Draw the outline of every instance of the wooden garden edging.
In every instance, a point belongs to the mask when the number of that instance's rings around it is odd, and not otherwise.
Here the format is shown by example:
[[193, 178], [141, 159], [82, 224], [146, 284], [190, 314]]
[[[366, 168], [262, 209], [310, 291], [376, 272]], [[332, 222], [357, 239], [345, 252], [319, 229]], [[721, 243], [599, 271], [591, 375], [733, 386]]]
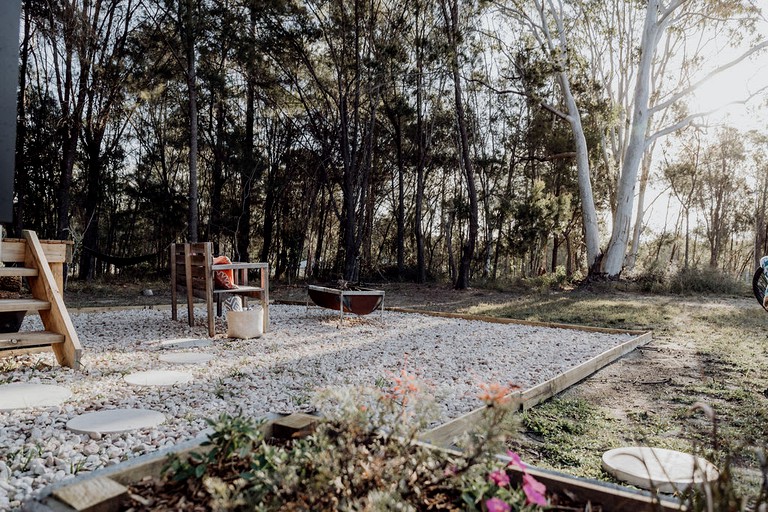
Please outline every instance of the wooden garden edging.
[[[21, 511], [26, 512], [81, 512], [86, 511], [117, 512], [129, 486], [147, 477], [159, 478], [171, 455], [185, 459], [194, 451], [204, 453], [208, 448], [200, 445], [208, 439], [204, 435], [192, 440], [129, 460], [70, 480], [56, 483], [45, 488], [38, 496], [23, 503]], [[640, 512], [682, 512], [686, 508], [670, 498], [662, 498], [652, 493], [612, 484], [575, 477], [562, 473], [528, 466], [525, 471], [546, 485], [548, 493], [565, 495], [577, 502], [590, 503], [605, 510], [628, 510]], [[307, 415], [298, 414], [295, 419], [273, 415], [272, 420], [264, 425], [265, 435], [270, 436], [276, 429], [276, 423], [285, 422], [284, 428], [301, 428], [306, 425]], [[522, 480], [522, 472], [514, 467], [507, 468], [518, 483]], [[424, 447], [458, 454], [458, 452], [425, 443], [419, 442]], [[499, 455], [500, 460], [508, 462], [508, 458]]]
[[[525, 410], [565, 390], [637, 348], [650, 342], [652, 337], [651, 332], [647, 331], [605, 328], [558, 323], [538, 322], [488, 316], [426, 311], [403, 308], [386, 308], [390, 311], [406, 313], [415, 313], [438, 317], [488, 322], [492, 323], [525, 325], [546, 328], [554, 328], [613, 334], [629, 334], [635, 337], [594, 357], [587, 361], [557, 376], [529, 389], [509, 395], [515, 409]], [[483, 406], [426, 432], [422, 435], [421, 439], [435, 445], [448, 447], [453, 445], [456, 438], [462, 435], [478, 422], [487, 407]]]

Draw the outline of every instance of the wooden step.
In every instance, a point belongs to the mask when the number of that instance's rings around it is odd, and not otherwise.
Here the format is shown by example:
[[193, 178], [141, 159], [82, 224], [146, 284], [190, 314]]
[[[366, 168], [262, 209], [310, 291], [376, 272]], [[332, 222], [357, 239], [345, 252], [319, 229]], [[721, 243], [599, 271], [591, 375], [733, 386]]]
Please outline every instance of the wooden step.
[[0, 277], [12, 277], [16, 276], [25, 277], [38, 277], [38, 269], [34, 268], [20, 267], [0, 267]]
[[63, 343], [65, 339], [64, 335], [48, 331], [21, 331], [12, 333], [0, 333], [0, 350], [8, 350], [38, 346], [46, 346], [61, 343]]
[[50, 309], [50, 302], [44, 300], [34, 299], [0, 299], [0, 312], [4, 312], [23, 311], [30, 312]]

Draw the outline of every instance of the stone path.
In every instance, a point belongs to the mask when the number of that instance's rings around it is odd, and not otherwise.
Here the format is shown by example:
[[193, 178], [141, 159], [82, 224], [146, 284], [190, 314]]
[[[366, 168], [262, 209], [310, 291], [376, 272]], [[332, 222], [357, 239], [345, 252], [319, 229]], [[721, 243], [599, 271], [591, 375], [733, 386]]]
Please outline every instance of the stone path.
[[58, 406], [70, 398], [72, 394], [70, 390], [61, 386], [30, 383], [9, 383], [11, 384], [0, 385], [0, 411], [7, 411], [19, 409], [42, 407]]

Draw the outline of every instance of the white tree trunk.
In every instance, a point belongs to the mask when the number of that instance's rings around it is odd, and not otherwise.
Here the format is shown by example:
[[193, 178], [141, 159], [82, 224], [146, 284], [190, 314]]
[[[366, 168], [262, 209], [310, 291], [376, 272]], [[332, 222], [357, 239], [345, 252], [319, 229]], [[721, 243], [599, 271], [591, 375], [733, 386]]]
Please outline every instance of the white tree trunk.
[[581, 119], [580, 111], [573, 95], [568, 74], [567, 42], [565, 25], [559, 11], [554, 5], [551, 0], [547, 0], [550, 14], [555, 22], [557, 33], [552, 33], [548, 27], [547, 10], [544, 4], [538, 0], [533, 1], [541, 21], [539, 28], [547, 46], [553, 53], [560, 69], [557, 75], [561, 90], [567, 109], [566, 119], [571, 126], [576, 155], [577, 172], [585, 243], [587, 251], [587, 265], [591, 271], [600, 254], [599, 241], [599, 232], [592, 188], [588, 147]]
[[591, 183], [590, 168], [587, 143], [579, 111], [571, 90], [569, 81], [565, 72], [560, 72], [559, 79], [563, 94], [568, 110], [568, 120], [571, 126], [576, 153], [577, 172], [585, 243], [587, 251], [588, 268], [592, 268], [599, 255], [599, 231], [593, 193]]
[[649, 104], [652, 63], [658, 38], [659, 25], [658, 20], [660, 0], [648, 0], [641, 46], [641, 55], [637, 75], [629, 140], [619, 180], [616, 208], [614, 212], [611, 238], [602, 262], [602, 272], [610, 277], [618, 277], [622, 270], [629, 239], [631, 219], [633, 210], [634, 194], [638, 173], [646, 147], [646, 136], [649, 119]]

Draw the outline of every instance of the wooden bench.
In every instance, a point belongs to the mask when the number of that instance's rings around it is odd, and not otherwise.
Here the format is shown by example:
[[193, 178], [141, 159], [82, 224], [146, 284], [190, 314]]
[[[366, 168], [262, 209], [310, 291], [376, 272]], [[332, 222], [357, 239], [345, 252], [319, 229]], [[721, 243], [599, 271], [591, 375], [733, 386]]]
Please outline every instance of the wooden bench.
[[[225, 294], [237, 295], [243, 298], [243, 307], [247, 306], [247, 297], [258, 298], [263, 309], [263, 331], [267, 333], [269, 325], [269, 263], [236, 262], [228, 264], [213, 264], [213, 246], [211, 242], [171, 244], [172, 319], [177, 320], [177, 292], [184, 293], [187, 299], [188, 321], [190, 326], [194, 326], [194, 297], [205, 300], [207, 311], [209, 337], [215, 336], [213, 308], [214, 300], [216, 304], [216, 316], [222, 316], [222, 299]], [[233, 270], [235, 289], [216, 289], [214, 283], [214, 273], [220, 270]], [[258, 271], [260, 281], [258, 286], [250, 286], [248, 279], [249, 270]]]

